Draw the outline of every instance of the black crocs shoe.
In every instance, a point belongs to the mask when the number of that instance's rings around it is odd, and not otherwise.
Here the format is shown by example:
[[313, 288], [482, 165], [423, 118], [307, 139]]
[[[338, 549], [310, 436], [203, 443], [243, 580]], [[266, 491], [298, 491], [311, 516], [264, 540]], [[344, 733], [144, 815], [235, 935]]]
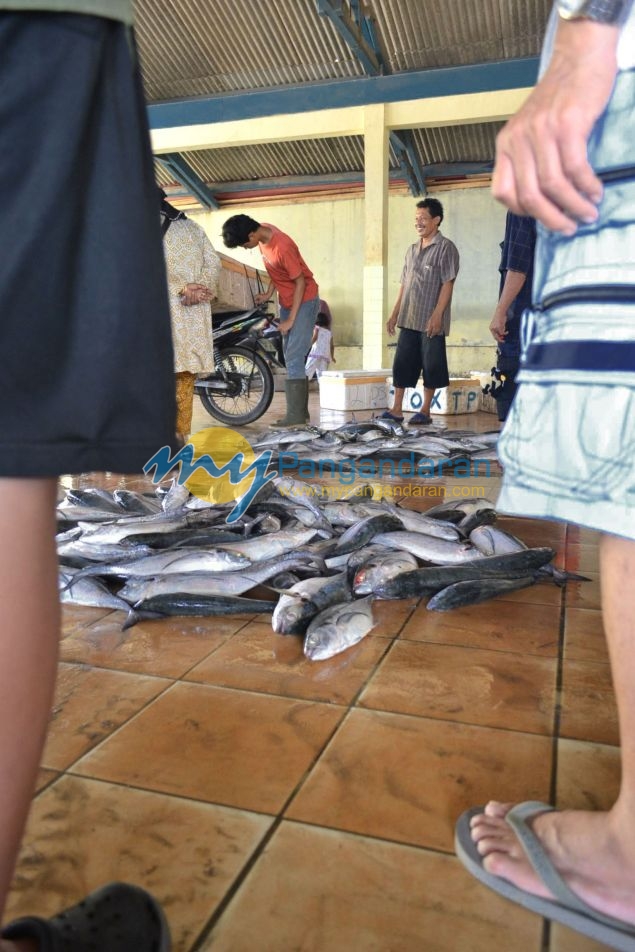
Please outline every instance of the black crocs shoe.
[[18, 919], [8, 924], [0, 934], [3, 939], [34, 939], [38, 941], [40, 952], [169, 952], [171, 945], [169, 929], [161, 907], [151, 895], [137, 886], [121, 883], [111, 883], [90, 894], [77, 905], [49, 919], [30, 917]]

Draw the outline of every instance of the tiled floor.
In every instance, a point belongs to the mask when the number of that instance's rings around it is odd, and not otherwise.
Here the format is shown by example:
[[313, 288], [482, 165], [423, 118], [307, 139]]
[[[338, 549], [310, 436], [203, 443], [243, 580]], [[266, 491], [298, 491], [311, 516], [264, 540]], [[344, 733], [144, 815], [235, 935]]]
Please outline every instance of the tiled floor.
[[[304, 659], [299, 638], [274, 634], [262, 616], [144, 622], [122, 634], [120, 612], [65, 608], [57, 697], [36, 796], [7, 913], [52, 913], [105, 881], [117, 878], [140, 883], [156, 894], [167, 911], [177, 952], [540, 952], [596, 952], [603, 948], [503, 901], [472, 879], [453, 856], [453, 827], [458, 813], [495, 795], [501, 799], [547, 799], [561, 806], [601, 808], [612, 802], [619, 776], [617, 724], [599, 606], [595, 534], [559, 525], [512, 519], [502, 522], [529, 543], [553, 545], [560, 565], [590, 575], [591, 582], [569, 584], [566, 593], [547, 583], [481, 605], [444, 614], [428, 613], [423, 599], [376, 603], [377, 626], [367, 639], [338, 657], [318, 664]], [[494, 418], [482, 414], [450, 420], [456, 427], [494, 428]], [[480, 480], [494, 500], [499, 480]], [[199, 409], [194, 428], [214, 423]]]

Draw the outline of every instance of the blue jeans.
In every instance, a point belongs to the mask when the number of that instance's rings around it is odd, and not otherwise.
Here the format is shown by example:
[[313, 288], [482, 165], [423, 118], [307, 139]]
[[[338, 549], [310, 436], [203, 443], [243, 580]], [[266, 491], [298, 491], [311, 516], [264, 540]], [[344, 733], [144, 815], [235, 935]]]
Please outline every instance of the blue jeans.
[[[305, 302], [300, 306], [293, 325], [289, 332], [283, 336], [283, 346], [288, 379], [295, 379], [306, 378], [305, 365], [308, 353], [311, 347], [311, 343], [316, 320], [319, 312], [319, 296]], [[280, 308], [280, 321], [284, 321], [289, 317], [290, 308]]]

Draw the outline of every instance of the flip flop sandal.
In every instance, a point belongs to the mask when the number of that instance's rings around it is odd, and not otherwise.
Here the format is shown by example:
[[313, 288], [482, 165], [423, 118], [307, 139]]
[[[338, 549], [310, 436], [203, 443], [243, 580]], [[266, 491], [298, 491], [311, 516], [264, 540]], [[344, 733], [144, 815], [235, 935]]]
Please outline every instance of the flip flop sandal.
[[394, 415], [389, 411], [387, 410], [377, 416], [377, 419], [381, 419], [396, 422], [403, 422], [404, 416], [398, 416]]
[[620, 952], [635, 952], [635, 926], [596, 911], [571, 890], [552, 864], [541, 843], [529, 825], [527, 821], [540, 813], [554, 812], [554, 807], [537, 801], [527, 801], [514, 806], [505, 817], [517, 837], [537, 875], [556, 898], [550, 901], [515, 886], [508, 881], [483, 869], [483, 860], [471, 836], [470, 819], [485, 812], [483, 807], [472, 809], [462, 814], [457, 823], [455, 833], [455, 848], [458, 858], [472, 875], [499, 894], [548, 919], [556, 921]]
[[426, 414], [422, 414], [417, 412], [408, 421], [409, 425], [429, 425], [432, 421], [430, 416]]
[[39, 944], [39, 952], [169, 952], [171, 946], [169, 929], [161, 907], [151, 895], [139, 887], [122, 883], [111, 883], [93, 892], [78, 904], [50, 919], [31, 917], [18, 919], [8, 924], [0, 934], [5, 939], [35, 939]]

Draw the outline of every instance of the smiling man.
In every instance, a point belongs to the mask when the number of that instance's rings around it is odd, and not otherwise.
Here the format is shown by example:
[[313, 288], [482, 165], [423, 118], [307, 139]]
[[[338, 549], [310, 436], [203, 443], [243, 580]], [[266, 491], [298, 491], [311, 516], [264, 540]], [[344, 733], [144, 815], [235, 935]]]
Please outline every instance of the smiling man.
[[415, 387], [422, 372], [424, 385], [424, 400], [421, 410], [410, 419], [411, 424], [430, 424], [430, 407], [435, 390], [449, 385], [445, 338], [450, 329], [450, 306], [454, 284], [459, 268], [459, 253], [453, 242], [443, 236], [439, 230], [443, 217], [443, 206], [437, 199], [427, 198], [416, 204], [415, 225], [419, 240], [407, 250], [398, 296], [387, 324], [388, 335], [394, 336], [397, 326], [400, 330], [393, 367], [394, 401], [393, 408], [380, 416], [402, 422], [403, 416], [402, 407], [405, 389]]

